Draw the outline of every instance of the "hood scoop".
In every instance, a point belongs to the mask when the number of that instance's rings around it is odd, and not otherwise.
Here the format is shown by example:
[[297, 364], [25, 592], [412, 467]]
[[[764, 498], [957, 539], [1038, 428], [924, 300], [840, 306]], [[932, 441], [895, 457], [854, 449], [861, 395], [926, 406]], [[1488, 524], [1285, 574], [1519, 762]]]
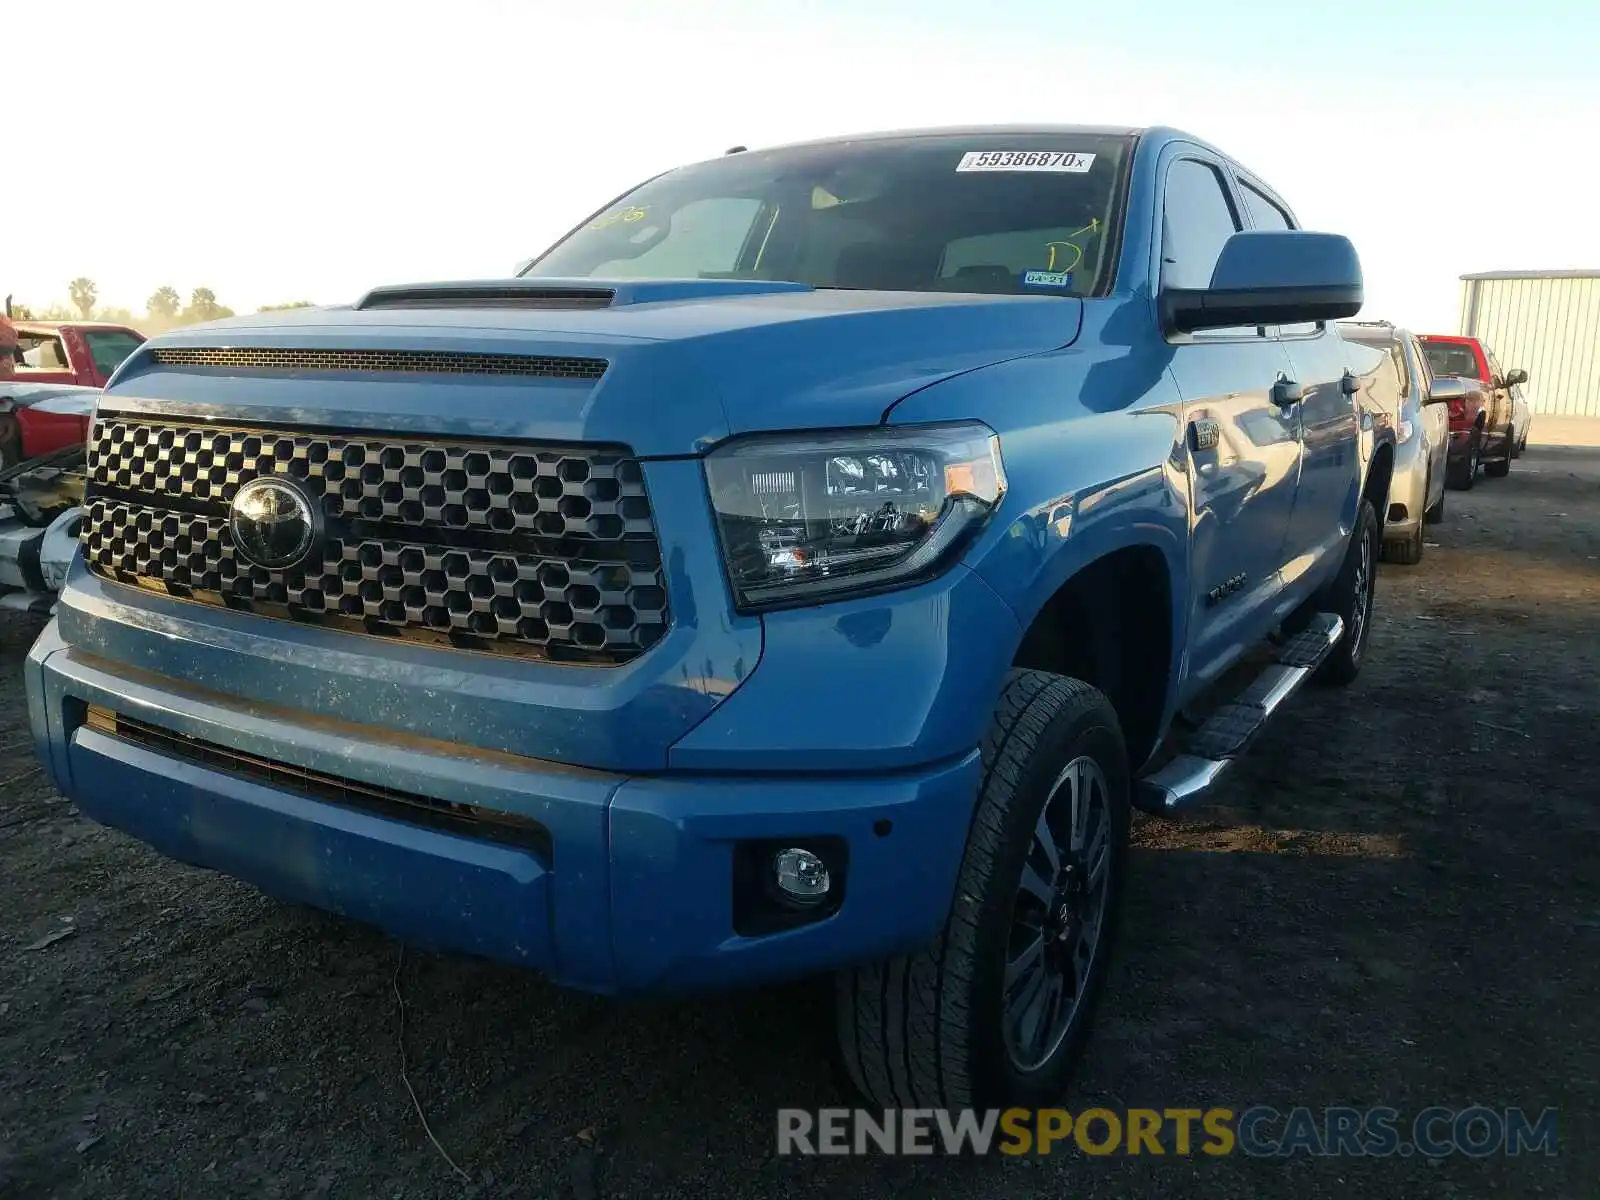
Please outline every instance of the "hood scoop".
[[503, 281], [468, 282], [386, 286], [372, 289], [353, 306], [358, 311], [409, 309], [480, 309], [565, 310], [605, 308], [612, 304], [616, 291], [611, 287], [552, 285], [547, 281], [512, 279]]
[[372, 289], [353, 306], [358, 311], [412, 309], [583, 310], [662, 302], [716, 299], [813, 291], [810, 285], [794, 282], [735, 279], [687, 279], [609, 280], [534, 278], [519, 277], [503, 280], [449, 282], [388, 286]]
[[610, 365], [605, 358], [445, 351], [414, 349], [357, 349], [334, 346], [320, 347], [164, 345], [139, 350], [130, 362], [181, 370], [253, 371], [301, 375], [313, 372], [387, 372], [484, 376], [514, 376], [593, 381], [601, 379]]

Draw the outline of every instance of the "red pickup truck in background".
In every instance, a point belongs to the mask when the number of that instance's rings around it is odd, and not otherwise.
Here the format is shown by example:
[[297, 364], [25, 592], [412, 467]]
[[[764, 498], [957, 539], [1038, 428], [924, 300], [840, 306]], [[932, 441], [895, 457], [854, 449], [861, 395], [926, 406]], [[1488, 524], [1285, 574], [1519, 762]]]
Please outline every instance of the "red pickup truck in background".
[[[19, 372], [18, 349], [23, 337], [9, 315], [9, 301], [0, 314], [0, 608], [48, 613], [76, 554], [81, 521], [87, 429], [102, 388], [67, 382], [35, 381], [37, 373], [29, 363]], [[93, 363], [93, 352], [88, 358], [103, 380], [106, 362]], [[27, 322], [29, 340], [33, 341], [36, 323]]]
[[87, 322], [50, 322], [18, 321], [0, 314], [0, 470], [83, 443], [95, 399], [116, 367], [146, 339], [140, 332], [121, 325]]
[[40, 322], [13, 320], [17, 340], [13, 352], [15, 377], [19, 382], [75, 384], [79, 386], [103, 388], [118, 365], [146, 340], [142, 333], [122, 325], [93, 322]]
[[1512, 387], [1528, 381], [1526, 370], [1503, 371], [1492, 350], [1476, 337], [1429, 334], [1418, 336], [1431, 374], [1459, 377], [1471, 386], [1465, 399], [1449, 402], [1450, 432], [1447, 462], [1447, 483], [1457, 489], [1471, 489], [1481, 466], [1487, 476], [1502, 477], [1508, 474], [1520, 433], [1515, 427]]

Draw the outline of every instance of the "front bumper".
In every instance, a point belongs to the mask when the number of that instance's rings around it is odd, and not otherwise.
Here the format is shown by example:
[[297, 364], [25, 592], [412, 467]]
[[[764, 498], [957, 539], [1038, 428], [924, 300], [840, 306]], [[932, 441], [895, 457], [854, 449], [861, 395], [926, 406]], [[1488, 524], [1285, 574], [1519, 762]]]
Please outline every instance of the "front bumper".
[[[919, 769], [803, 775], [703, 774], [628, 775], [578, 769], [246, 702], [108, 662], [64, 643], [53, 621], [30, 652], [26, 668], [33, 738], [55, 785], [92, 818], [141, 838], [172, 858], [235, 875], [273, 895], [365, 921], [420, 946], [468, 953], [539, 970], [560, 984], [601, 993], [701, 990], [783, 979], [911, 950], [935, 938], [947, 914], [981, 777], [977, 750]], [[841, 838], [849, 858], [839, 911], [813, 924], [744, 937], [735, 930], [735, 849], [743, 839], [814, 839]], [[250, 760], [355, 785], [351, 796], [387, 790], [510, 816], [540, 835], [511, 840], [483, 837], [253, 778], [236, 767]], [[169, 736], [166, 749], [89, 722], [91, 705]]]

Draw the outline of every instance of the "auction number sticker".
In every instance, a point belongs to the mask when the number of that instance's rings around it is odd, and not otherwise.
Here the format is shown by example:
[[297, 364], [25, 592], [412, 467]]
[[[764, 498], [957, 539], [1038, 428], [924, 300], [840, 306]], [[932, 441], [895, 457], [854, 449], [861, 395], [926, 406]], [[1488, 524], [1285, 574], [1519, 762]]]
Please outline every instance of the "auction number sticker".
[[964, 154], [955, 169], [959, 172], [982, 171], [1032, 171], [1066, 173], [1084, 173], [1089, 171], [1095, 159], [1096, 154], [1067, 151], [971, 151]]

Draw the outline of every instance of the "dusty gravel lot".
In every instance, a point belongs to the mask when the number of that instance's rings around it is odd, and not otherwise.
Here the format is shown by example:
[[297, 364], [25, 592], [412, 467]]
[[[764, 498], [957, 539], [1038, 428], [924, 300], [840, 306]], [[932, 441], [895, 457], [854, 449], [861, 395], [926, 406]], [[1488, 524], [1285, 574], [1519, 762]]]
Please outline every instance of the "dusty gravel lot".
[[[774, 1108], [836, 1103], [826, 991], [815, 985], [695, 1003], [616, 1004], [562, 994], [525, 975], [473, 962], [409, 955], [377, 933], [279, 906], [231, 880], [175, 865], [79, 817], [31, 772], [18, 663], [39, 626], [5, 616], [0, 631], [0, 1196], [692, 1197], [696, 1198], [1134, 1196], [1600, 1196], [1600, 591], [1600, 451], [1534, 447], [1507, 478], [1455, 493], [1420, 567], [1385, 567], [1369, 665], [1352, 690], [1300, 698], [1210, 810], [1184, 821], [1140, 823], [1127, 939], [1072, 1106], [1390, 1105], [1409, 1115], [1428, 1105], [1558, 1106], [1562, 1149], [1556, 1158], [1327, 1160], [1051, 1158], [963, 1163], [774, 1159]], [[403, 1081], [395, 986], [405, 998], [408, 1079], [459, 1176], [429, 1143]]]

